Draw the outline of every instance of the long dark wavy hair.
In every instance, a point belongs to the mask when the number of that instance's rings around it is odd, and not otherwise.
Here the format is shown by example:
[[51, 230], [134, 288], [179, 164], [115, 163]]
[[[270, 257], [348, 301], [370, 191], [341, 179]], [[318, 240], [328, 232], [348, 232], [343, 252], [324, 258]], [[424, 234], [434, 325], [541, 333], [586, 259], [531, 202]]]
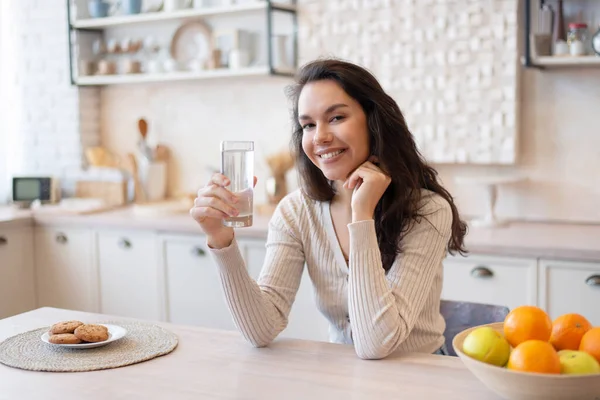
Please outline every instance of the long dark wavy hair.
[[387, 94], [373, 75], [358, 65], [335, 59], [322, 59], [305, 64], [298, 72], [294, 84], [287, 88], [287, 93], [292, 103], [292, 117], [293, 131], [291, 145], [296, 158], [296, 163], [302, 189], [309, 198], [318, 201], [331, 201], [335, 194], [334, 182], [327, 179], [319, 168], [315, 166], [305, 153], [302, 146], [303, 130], [298, 120], [298, 100], [303, 87], [308, 83], [321, 80], [331, 80], [338, 83], [344, 91], [361, 105], [366, 115], [370, 147], [370, 154], [378, 158], [380, 167], [390, 175], [391, 182], [378, 204], [374, 216], [376, 231], [384, 270], [389, 270], [398, 254], [403, 251], [400, 244], [403, 236], [411, 227], [414, 222], [426, 217], [420, 211], [421, 189], [427, 189], [440, 195], [450, 204], [453, 216], [451, 236], [448, 245], [448, 250], [452, 255], [457, 252], [466, 253], [463, 242], [468, 226], [461, 220], [452, 196], [437, 180], [437, 171], [427, 164], [417, 147], [403, 115], [396, 102]]

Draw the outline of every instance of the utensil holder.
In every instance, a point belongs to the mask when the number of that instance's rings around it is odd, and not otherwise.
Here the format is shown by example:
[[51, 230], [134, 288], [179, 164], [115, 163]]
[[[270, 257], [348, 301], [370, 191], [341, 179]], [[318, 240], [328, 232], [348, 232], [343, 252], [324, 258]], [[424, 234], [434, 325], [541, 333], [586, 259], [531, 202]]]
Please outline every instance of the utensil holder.
[[144, 160], [140, 160], [139, 178], [142, 186], [145, 193], [146, 201], [159, 201], [165, 199], [167, 187], [167, 162], [157, 161], [148, 162]]

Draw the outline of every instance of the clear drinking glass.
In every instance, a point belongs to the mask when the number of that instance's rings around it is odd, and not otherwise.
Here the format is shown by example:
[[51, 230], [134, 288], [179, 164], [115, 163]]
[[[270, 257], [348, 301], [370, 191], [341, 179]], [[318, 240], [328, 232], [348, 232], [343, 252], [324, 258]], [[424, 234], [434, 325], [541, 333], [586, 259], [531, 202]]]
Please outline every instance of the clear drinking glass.
[[253, 220], [253, 197], [254, 163], [254, 142], [250, 141], [221, 141], [221, 173], [230, 180], [230, 184], [227, 188], [232, 192], [239, 196], [239, 201], [235, 205], [239, 212], [238, 216], [225, 218], [223, 223], [225, 226], [237, 228], [252, 226]]

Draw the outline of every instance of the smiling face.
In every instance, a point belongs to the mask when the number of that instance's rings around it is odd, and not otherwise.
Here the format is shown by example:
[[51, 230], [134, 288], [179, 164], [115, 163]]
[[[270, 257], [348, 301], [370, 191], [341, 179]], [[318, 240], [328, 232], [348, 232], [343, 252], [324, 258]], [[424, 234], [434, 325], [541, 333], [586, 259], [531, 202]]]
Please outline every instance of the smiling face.
[[365, 113], [359, 103], [351, 97], [335, 82], [331, 80], [320, 80], [306, 84], [300, 94], [298, 101], [298, 121], [303, 130], [302, 145], [304, 151], [308, 157], [323, 173], [327, 179], [337, 181], [345, 181], [351, 172], [368, 159], [369, 155], [369, 137]]

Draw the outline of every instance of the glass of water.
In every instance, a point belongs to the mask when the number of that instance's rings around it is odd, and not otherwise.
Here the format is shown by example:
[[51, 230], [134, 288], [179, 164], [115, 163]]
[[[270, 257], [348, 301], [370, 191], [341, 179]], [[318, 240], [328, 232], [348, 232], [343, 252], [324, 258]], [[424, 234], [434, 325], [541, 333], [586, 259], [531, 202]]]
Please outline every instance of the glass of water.
[[239, 212], [237, 216], [224, 218], [223, 225], [236, 228], [252, 226], [253, 220], [253, 196], [254, 174], [254, 142], [250, 141], [222, 141], [220, 146], [221, 150], [221, 173], [230, 180], [230, 184], [227, 188], [239, 197], [239, 201], [235, 205]]

